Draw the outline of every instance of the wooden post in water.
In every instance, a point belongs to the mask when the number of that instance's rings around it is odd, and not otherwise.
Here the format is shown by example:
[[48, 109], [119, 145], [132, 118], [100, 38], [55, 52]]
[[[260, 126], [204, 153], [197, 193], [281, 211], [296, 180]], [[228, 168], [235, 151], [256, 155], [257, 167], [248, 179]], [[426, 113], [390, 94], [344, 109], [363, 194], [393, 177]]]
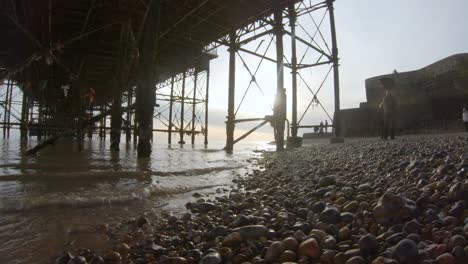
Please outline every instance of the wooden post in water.
[[179, 144], [185, 144], [184, 137], [184, 125], [185, 127], [184, 120], [184, 116], [185, 108], [184, 110], [185, 104], [185, 94], [186, 76], [186, 72], [184, 72], [183, 75], [182, 85], [181, 104], [180, 123], [179, 133], [180, 141], [179, 139]]
[[283, 39], [284, 31], [282, 19], [282, 8], [280, 7], [279, 0], [277, 0], [274, 13], [275, 23], [276, 46], [277, 76], [277, 91], [274, 108], [274, 126], [275, 132], [276, 150], [280, 151], [284, 149], [284, 133], [286, 117], [286, 96], [284, 86], [284, 60]]
[[235, 29], [231, 29], [229, 36], [230, 42], [229, 52], [230, 56], [229, 63], [229, 76], [228, 99], [228, 114], [226, 124], [226, 136], [227, 134], [225, 150], [232, 151], [234, 145], [235, 113], [234, 105], [235, 103], [235, 92], [236, 60], [236, 53], [237, 49], [236, 38], [237, 38]]
[[174, 93], [174, 82], [175, 76], [172, 76], [171, 80], [171, 84], [169, 108], [169, 115], [168, 134], [168, 144], [170, 145], [172, 142], [172, 138], [173, 120], [173, 111]]
[[156, 85], [155, 87], [156, 80], [155, 76], [156, 68], [156, 58], [155, 54], [157, 50], [159, 35], [160, 13], [160, 0], [153, 0], [148, 4], [147, 8], [149, 8], [147, 17], [143, 27], [143, 31], [141, 35], [140, 51], [141, 53], [138, 71], [138, 83], [136, 91], [136, 112], [138, 119], [138, 145], [137, 150], [139, 158], [149, 157], [152, 151], [151, 140], [152, 142], [153, 126], [153, 117], [156, 98], [155, 93]]
[[198, 77], [198, 68], [195, 68], [194, 73], [194, 88], [193, 92], [192, 109], [192, 113], [191, 140], [191, 144], [194, 145], [195, 143], [195, 133], [196, 115], [196, 100]]

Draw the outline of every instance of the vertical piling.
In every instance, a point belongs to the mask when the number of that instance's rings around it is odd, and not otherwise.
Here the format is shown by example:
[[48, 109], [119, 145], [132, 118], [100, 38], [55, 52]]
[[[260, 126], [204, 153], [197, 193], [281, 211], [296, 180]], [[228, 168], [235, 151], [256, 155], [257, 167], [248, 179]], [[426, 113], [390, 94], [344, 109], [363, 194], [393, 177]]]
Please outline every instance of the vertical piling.
[[328, 9], [329, 13], [330, 21], [331, 34], [332, 44], [332, 54], [334, 73], [334, 95], [335, 107], [334, 122], [333, 120], [334, 125], [335, 137], [339, 137], [341, 136], [340, 113], [339, 115], [340, 109], [340, 95], [339, 72], [339, 58], [336, 33], [335, 19], [334, 12], [334, 8], [333, 4], [334, 0], [327, 0]]
[[21, 115], [20, 136], [21, 140], [23, 140], [27, 139], [28, 124], [29, 116], [29, 99], [24, 89], [23, 90], [22, 106]]
[[9, 88], [10, 92], [9, 101], [8, 105], [9, 105], [8, 109], [8, 113], [7, 124], [8, 122], [7, 131], [7, 136], [8, 140], [10, 136], [11, 122], [11, 110], [12, 106], [13, 90], [13, 82], [11, 79], [9, 82]]
[[192, 102], [192, 114], [191, 133], [191, 144], [194, 145], [195, 143], [195, 133], [196, 115], [196, 99], [198, 79], [198, 70], [199, 69], [195, 68], [194, 75], [194, 86]]
[[[6, 93], [4, 102], [3, 106], [4, 110], [3, 115], [3, 136], [4, 140], [6, 137], [7, 131], [6, 133], [7, 127], [7, 122], [9, 103], [8, 105], [9, 99], [9, 92], [10, 92], [9, 88], [10, 84], [10, 80], [8, 80], [6, 84]], [[1, 84], [4, 85], [4, 84], [5, 83]]]
[[138, 83], [136, 91], [136, 111], [138, 119], [138, 125], [139, 129], [138, 136], [138, 145], [137, 150], [139, 158], [149, 157], [152, 151], [151, 149], [151, 145], [153, 129], [153, 117], [156, 98], [155, 93], [155, 84], [156, 78], [155, 74], [156, 70], [156, 58], [155, 54], [157, 50], [159, 34], [160, 14], [160, 0], [154, 0], [148, 4], [149, 11], [143, 27], [143, 32], [141, 36], [141, 45], [140, 49], [141, 53], [138, 74]]
[[236, 39], [237, 38], [235, 29], [231, 29], [229, 36], [230, 43], [229, 50], [230, 57], [229, 64], [229, 76], [228, 99], [228, 114], [226, 124], [226, 136], [227, 134], [225, 150], [229, 151], [233, 150], [234, 141], [235, 117], [235, 111], [234, 107], [235, 101], [235, 83], [236, 69], [235, 71], [236, 63], [236, 52], [237, 48]]
[[[39, 99], [38, 109], [38, 113], [37, 130], [37, 138], [38, 140], [42, 140], [43, 130], [43, 117], [44, 111], [43, 113], [43, 108], [42, 95]], [[81, 122], [80, 125], [81, 127]]]
[[172, 142], [172, 138], [173, 120], [173, 111], [174, 93], [174, 81], [175, 77], [173, 76], [172, 75], [171, 82], [170, 98], [169, 105], [169, 115], [168, 134], [168, 144], [170, 145]]
[[276, 6], [274, 14], [275, 24], [276, 45], [277, 77], [277, 92], [275, 101], [274, 114], [275, 142], [276, 140], [276, 150], [280, 151], [284, 149], [284, 134], [286, 115], [286, 95], [284, 87], [284, 62], [283, 37], [284, 33], [282, 17], [282, 8], [280, 7], [279, 0]]
[[296, 34], [296, 22], [297, 16], [294, 4], [290, 4], [288, 8], [289, 12], [289, 19], [291, 31], [291, 50], [292, 56], [291, 60], [292, 88], [292, 115], [291, 134], [293, 139], [296, 139], [298, 134], [297, 113], [297, 76], [298, 72], [297, 67]]
[[185, 92], [186, 78], [186, 74], [184, 71], [183, 76], [182, 85], [181, 104], [180, 122], [179, 135], [180, 137], [179, 144], [185, 144], [184, 139], [184, 129], [185, 123], [184, 125], [185, 103]]
[[127, 144], [130, 143], [131, 139], [131, 134], [132, 118], [130, 106], [133, 104], [132, 101], [132, 88], [129, 88], [127, 96], [127, 104], [126, 121], [127, 119], [126, 126], [126, 142]]
[[111, 112], [111, 123], [110, 140], [111, 144], [110, 146], [111, 150], [118, 151], [119, 151], [120, 140], [121, 136], [122, 118], [121, 108], [122, 102], [122, 98], [120, 92], [117, 93], [119, 94], [114, 95]]
[[204, 144], [207, 145], [208, 145], [208, 130], [209, 106], [209, 93], [210, 75], [210, 67], [208, 64], [208, 68], [206, 70], [206, 80], [205, 107], [205, 123]]

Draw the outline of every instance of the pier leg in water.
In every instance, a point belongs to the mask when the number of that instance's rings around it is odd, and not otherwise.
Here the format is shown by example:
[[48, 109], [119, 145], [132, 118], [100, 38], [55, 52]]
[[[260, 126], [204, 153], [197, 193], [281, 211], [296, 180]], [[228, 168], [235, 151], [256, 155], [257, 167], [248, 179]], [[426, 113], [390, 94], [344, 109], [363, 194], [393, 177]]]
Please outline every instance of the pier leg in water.
[[277, 92], [275, 101], [274, 112], [274, 124], [275, 132], [276, 150], [280, 151], [284, 149], [284, 135], [286, 116], [286, 93], [284, 87], [284, 57], [283, 40], [284, 30], [282, 20], [282, 9], [279, 5], [279, 0], [275, 10], [274, 16], [275, 20], [276, 46], [277, 60]]
[[160, 0], [153, 0], [148, 6], [149, 10], [143, 29], [140, 49], [141, 53], [138, 74], [138, 81], [136, 93], [136, 112], [138, 120], [138, 127], [139, 131], [138, 136], [138, 145], [137, 149], [139, 158], [149, 157], [151, 153], [151, 144], [153, 129], [153, 117], [155, 102], [155, 82], [156, 62], [155, 53], [157, 49], [160, 18]]
[[179, 137], [180, 137], [179, 144], [183, 145], [184, 143], [185, 145], [184, 136], [184, 131], [185, 123], [184, 125], [185, 103], [185, 95], [186, 77], [186, 72], [184, 72], [183, 75], [182, 85], [181, 104], [180, 116], [180, 120]]
[[232, 151], [234, 143], [235, 115], [234, 105], [235, 103], [235, 83], [236, 69], [235, 71], [236, 63], [236, 50], [237, 52], [236, 38], [237, 38], [235, 30], [231, 30], [229, 38], [230, 38], [230, 43], [229, 52], [230, 56], [229, 69], [229, 81], [228, 104], [228, 114], [226, 124], [226, 134], [227, 136], [225, 150], [228, 151]]
[[122, 119], [121, 102], [122, 104], [121, 96], [117, 94], [113, 101], [111, 119], [111, 130], [110, 135], [111, 147], [110, 145], [111, 150], [118, 151], [119, 149], [121, 135]]
[[28, 126], [29, 120], [29, 98], [25, 91], [24, 93], [23, 91], [22, 107], [21, 116], [21, 140], [23, 141], [27, 141]]
[[195, 143], [195, 137], [196, 111], [196, 98], [197, 90], [198, 74], [198, 70], [196, 67], [194, 74], [194, 88], [193, 92], [192, 111], [192, 124], [191, 133], [191, 144], [194, 145]]

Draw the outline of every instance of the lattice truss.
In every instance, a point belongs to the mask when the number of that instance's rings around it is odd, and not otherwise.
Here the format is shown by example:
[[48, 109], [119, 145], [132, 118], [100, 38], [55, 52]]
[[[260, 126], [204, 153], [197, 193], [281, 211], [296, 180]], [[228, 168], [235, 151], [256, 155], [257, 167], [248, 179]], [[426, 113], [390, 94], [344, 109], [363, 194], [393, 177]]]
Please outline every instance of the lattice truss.
[[184, 142], [184, 136], [191, 136], [193, 141], [196, 135], [206, 135], [207, 131], [206, 122], [208, 78], [209, 78], [209, 70], [200, 71], [197, 69], [192, 68], [183, 73], [176, 75], [157, 85], [156, 94], [157, 106], [154, 113], [155, 121], [153, 126], [156, 132], [168, 132], [170, 137], [177, 136], [179, 142]]
[[[286, 74], [296, 70], [299, 103], [297, 109], [298, 116], [296, 126], [300, 128], [318, 126], [309, 124], [326, 120], [332, 124], [333, 120], [331, 112], [333, 108], [333, 89], [332, 85], [333, 55], [331, 46], [330, 20], [328, 6], [326, 1], [309, 0], [300, 2], [294, 5], [294, 8], [287, 8], [283, 11], [284, 43], [285, 86], [289, 98], [291, 98], [291, 75]], [[258, 96], [264, 96], [269, 93], [264, 91], [274, 91], [274, 87], [268, 87], [276, 77], [276, 40], [275, 21], [272, 15], [236, 31], [236, 60], [238, 66], [236, 72], [237, 77], [247, 75], [249, 80], [246, 84], [236, 79], [236, 104], [235, 111], [236, 119], [242, 109], [243, 104], [248, 101], [258, 102]], [[208, 46], [205, 50], [210, 50], [223, 45], [230, 47], [230, 37], [225, 37]], [[292, 38], [296, 39], [297, 63], [294, 67], [292, 60]], [[262, 118], [244, 118], [235, 122], [252, 121], [260, 121]], [[270, 98], [264, 107], [273, 110], [273, 99]], [[327, 98], [327, 102], [323, 103], [321, 98]], [[295, 32], [291, 27], [294, 22]]]
[[23, 101], [23, 93], [21, 89], [14, 83], [9, 81], [5, 81], [0, 84], [0, 126], [4, 138], [9, 136], [9, 130], [12, 128], [16, 128], [20, 126], [21, 122], [21, 114]]

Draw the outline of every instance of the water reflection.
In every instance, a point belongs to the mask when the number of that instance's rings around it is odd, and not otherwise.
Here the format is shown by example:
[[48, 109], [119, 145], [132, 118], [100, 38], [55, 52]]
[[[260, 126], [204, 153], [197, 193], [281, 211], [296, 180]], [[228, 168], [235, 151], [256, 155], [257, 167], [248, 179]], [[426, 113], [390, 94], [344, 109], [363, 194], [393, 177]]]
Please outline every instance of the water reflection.
[[108, 142], [95, 139], [86, 141], [82, 152], [78, 152], [78, 145], [73, 140], [65, 139], [58, 141], [56, 145], [44, 149], [35, 156], [29, 157], [21, 155], [21, 151], [36, 146], [36, 140], [31, 139], [26, 142], [2, 140], [0, 147], [0, 263], [34, 263], [48, 262], [51, 256], [65, 248], [72, 249], [81, 245], [90, 245], [90, 241], [98, 241], [91, 233], [79, 231], [103, 222], [113, 224], [147, 213], [158, 215], [161, 210], [181, 211], [194, 192], [215, 193], [216, 188], [229, 185], [233, 177], [247, 165], [246, 159], [252, 156], [253, 143], [242, 147], [237, 146], [236, 155], [228, 154], [221, 150], [224, 142], [210, 147], [199, 145], [187, 147], [176, 144], [171, 147], [155, 144], [151, 157], [146, 159], [138, 159], [135, 144], [121, 144], [119, 153], [108, 150]]

